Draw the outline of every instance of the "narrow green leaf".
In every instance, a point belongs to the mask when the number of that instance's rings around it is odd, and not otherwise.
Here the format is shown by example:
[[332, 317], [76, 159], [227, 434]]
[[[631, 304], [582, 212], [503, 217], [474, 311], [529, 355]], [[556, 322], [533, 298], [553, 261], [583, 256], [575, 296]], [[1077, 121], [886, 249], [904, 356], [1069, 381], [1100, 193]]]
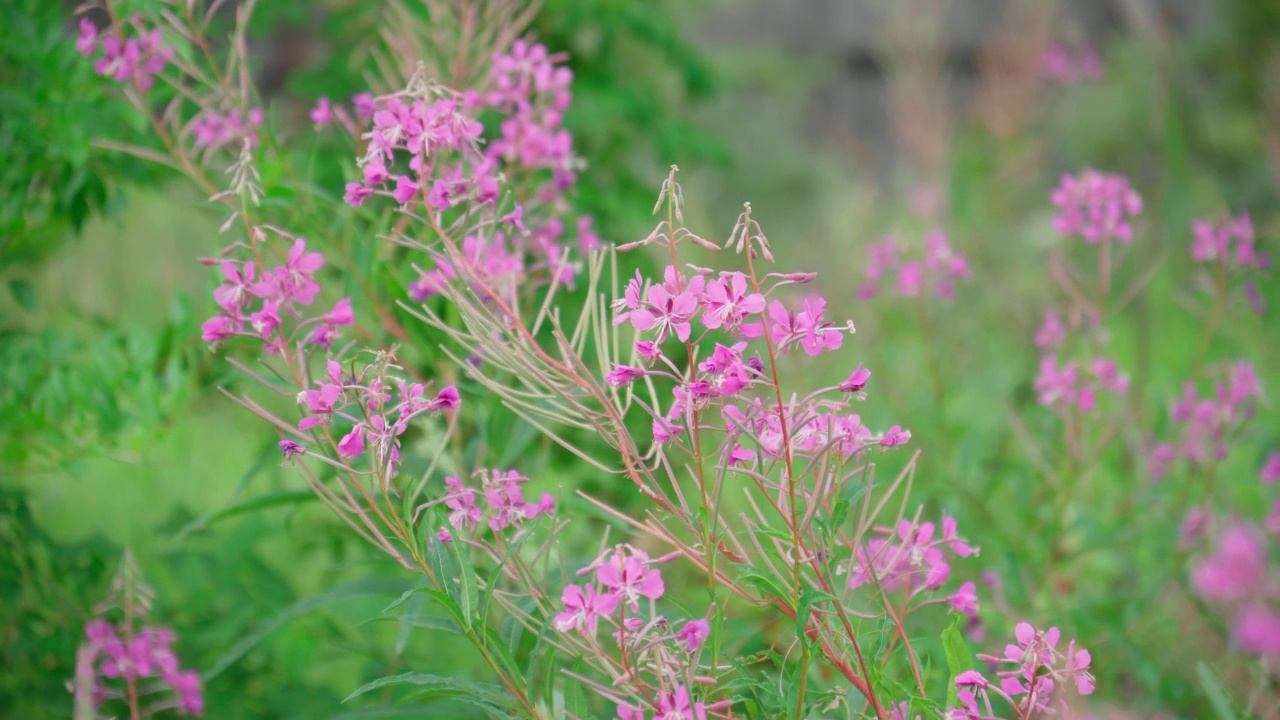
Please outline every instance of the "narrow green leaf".
[[[474, 567], [462, 554], [461, 543], [448, 543], [448, 545], [457, 563], [459, 570], [458, 574], [459, 590], [459, 601], [463, 612], [469, 620], [475, 617], [475, 613], [478, 606], [478, 583]], [[479, 620], [483, 623], [483, 617]]]
[[775, 597], [787, 601], [791, 596], [789, 591], [781, 586], [775, 579], [762, 574], [751, 566], [738, 564], [741, 574], [740, 578], [743, 583], [750, 584], [763, 591], [767, 597]]
[[192, 521], [178, 531], [176, 537], [181, 538], [193, 532], [204, 530], [216, 522], [271, 507], [293, 505], [298, 505], [314, 502], [318, 499], [315, 492], [309, 491], [301, 491], [273, 493], [248, 501], [230, 506], [219, 511], [202, 516]]
[[431, 615], [414, 613], [399, 615], [394, 618], [407, 627], [418, 629], [435, 630], [463, 636], [465, 632], [458, 626], [456, 622], [448, 618]]
[[259, 624], [253, 631], [239, 640], [218, 659], [202, 677], [206, 683], [220, 674], [242, 657], [259, 642], [273, 631], [292, 620], [312, 611], [339, 603], [353, 598], [392, 594], [403, 590], [406, 581], [400, 579], [375, 577], [355, 580], [336, 587], [324, 593], [300, 599], [272, 618]]
[[499, 709], [507, 706], [502, 689], [497, 686], [478, 683], [421, 672], [407, 672], [396, 675], [379, 678], [363, 685], [344, 699], [344, 703], [372, 691], [387, 687], [410, 685], [417, 688], [415, 696], [454, 697], [488, 709]]
[[547, 633], [543, 632], [538, 638], [530, 654], [528, 663], [529, 667], [525, 680], [525, 687], [534, 691], [530, 694], [536, 697], [539, 693], [544, 700], [552, 697], [554, 680], [556, 675], [554, 662], [555, 658], [555, 647], [543, 641]]
[[[582, 683], [571, 679], [565, 682], [564, 691], [563, 709], [566, 713], [581, 718], [588, 717], [588, 707]], [[580, 675], [585, 672], [584, 664], [580, 658], [574, 665], [573, 670]]]
[[511, 652], [507, 650], [497, 632], [487, 624], [479, 624], [483, 629], [485, 641], [485, 648], [501, 668], [503, 674], [519, 688], [524, 680], [524, 675]]
[[1216, 675], [1204, 662], [1198, 662], [1196, 666], [1197, 675], [1213, 708], [1218, 720], [1241, 720], [1241, 716], [1235, 711], [1233, 703], [1228, 692]]
[[942, 639], [950, 677], [947, 694], [947, 706], [952, 707], [958, 705], [957, 690], [954, 680], [962, 673], [974, 668], [974, 659], [971, 651], [961, 635], [960, 626], [964, 616], [955, 612], [952, 622], [942, 633]]
[[423, 594], [435, 600], [445, 608], [458, 624], [461, 630], [466, 621], [461, 608], [453, 599], [444, 593], [426, 587], [419, 587], [405, 591], [400, 597], [385, 608], [383, 613], [389, 613], [408, 601], [417, 594]]

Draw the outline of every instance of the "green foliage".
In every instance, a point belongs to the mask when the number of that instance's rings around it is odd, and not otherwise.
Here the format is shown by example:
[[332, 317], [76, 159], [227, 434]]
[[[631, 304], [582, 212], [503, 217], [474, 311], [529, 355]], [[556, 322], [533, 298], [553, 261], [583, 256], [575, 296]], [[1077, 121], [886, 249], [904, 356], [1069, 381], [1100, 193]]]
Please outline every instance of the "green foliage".
[[63, 464], [113, 445], [122, 433], [132, 434], [131, 442], [141, 442], [181, 408], [200, 387], [205, 364], [204, 349], [198, 338], [198, 324], [185, 297], [176, 295], [164, 323], [155, 332], [138, 326], [119, 328], [92, 319], [76, 332], [53, 329], [34, 331], [18, 327], [0, 328], [0, 438], [0, 464], [15, 466], [50, 463]]
[[717, 94], [720, 82], [708, 59], [692, 46], [679, 25], [690, 9], [670, 2], [636, 3], [625, 0], [549, 0], [535, 23], [538, 38], [550, 48], [566, 51], [574, 74], [574, 110], [565, 120], [575, 137], [578, 153], [588, 161], [580, 193], [583, 209], [599, 217], [602, 236], [620, 243], [636, 239], [618, 233], [648, 231], [656, 178], [665, 174], [665, 166], [676, 160], [688, 166], [711, 165], [722, 167], [729, 165], [728, 149], [716, 133], [689, 120], [690, 110]]
[[129, 108], [100, 92], [101, 80], [70, 41], [67, 32], [73, 21], [60, 3], [37, 0], [18, 0], [5, 8], [5, 21], [0, 24], [0, 125], [0, 156], [5, 160], [0, 172], [0, 268], [36, 261], [57, 251], [64, 241], [80, 231], [91, 217], [117, 208], [123, 203], [122, 185], [155, 181], [159, 170], [135, 159], [113, 157], [91, 147], [95, 139], [137, 131], [139, 119]]

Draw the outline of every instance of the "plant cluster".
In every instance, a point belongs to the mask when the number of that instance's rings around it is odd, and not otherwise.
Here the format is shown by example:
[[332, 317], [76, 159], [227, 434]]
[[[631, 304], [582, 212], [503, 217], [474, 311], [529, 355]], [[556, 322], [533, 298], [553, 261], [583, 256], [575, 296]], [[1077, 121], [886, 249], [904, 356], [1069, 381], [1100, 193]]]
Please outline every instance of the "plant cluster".
[[[122, 15], [108, 2], [109, 26], [83, 21], [75, 45], [145, 118], [168, 154], [157, 158], [209, 191], [229, 240], [203, 263], [217, 269], [216, 310], [200, 331], [251, 383], [226, 394], [275, 429], [282, 458], [343, 523], [419, 581], [385, 611], [401, 619], [424, 598], [438, 611], [415, 621], [465, 639], [488, 670], [487, 680], [407, 671], [374, 680], [351, 697], [382, 689], [453, 697], [492, 717], [617, 717], [623, 720], [836, 716], [901, 720], [1084, 717], [1097, 687], [1090, 650], [998, 596], [979, 598], [978, 532], [909, 503], [922, 442], [905, 425], [868, 422], [872, 368], [844, 360], [840, 382], [806, 382], [812, 362], [854, 346], [855, 324], [830, 312], [816, 273], [775, 267], [774, 248], [748, 202], [720, 243], [685, 225], [685, 196], [674, 165], [660, 188], [649, 234], [608, 248], [573, 202], [583, 164], [563, 120], [574, 99], [565, 59], [511, 29], [467, 38], [489, 43], [478, 61], [460, 52], [454, 66], [398, 67], [399, 87], [371, 87], [344, 104], [320, 97], [308, 115], [315, 133], [346, 149], [334, 163], [344, 182], [317, 190], [300, 179], [245, 70], [244, 31], [253, 3], [239, 7], [236, 31], [220, 51], [203, 33], [207, 19], [194, 3], [172, 4], [157, 19]], [[1111, 452], [1141, 456], [1154, 484], [1181, 470], [1213, 473], [1254, 412], [1263, 390], [1245, 360], [1213, 368], [1203, 360], [1229, 305], [1230, 275], [1265, 271], [1247, 216], [1217, 226], [1197, 221], [1189, 253], [1213, 275], [1206, 331], [1185, 396], [1172, 410], [1167, 428], [1123, 449], [1116, 439], [1137, 414], [1132, 381], [1113, 350], [1109, 330], [1143, 285], [1117, 290], [1118, 269], [1141, 237], [1143, 201], [1125, 177], [1090, 170], [1064, 177], [1050, 196], [1058, 236], [1048, 267], [1063, 300], [1034, 335], [1040, 373], [1029, 381], [1060, 462], [1035, 528], [1058, 542], [1070, 532], [1092, 463]], [[1267, 656], [1280, 650], [1280, 621], [1263, 533], [1235, 518], [1218, 519], [1207, 496], [1167, 499], [1170, 510], [1197, 512], [1183, 532], [1193, 592], [1233, 613], [1232, 638], [1244, 652]], [[942, 231], [932, 231], [918, 250], [891, 238], [871, 247], [860, 298], [911, 297], [922, 319], [946, 311], [975, 273]], [[123, 627], [91, 623], [82, 657], [87, 673], [125, 679], [131, 716], [141, 716], [135, 681], [157, 676], [178, 694], [173, 708], [200, 714], [199, 684], [178, 669], [167, 630], [135, 628], [128, 606]], [[515, 461], [464, 444], [498, 406], [588, 471], [634, 490], [636, 503], [572, 492]], [[1003, 654], [972, 653], [961, 629], [982, 644], [988, 624], [1013, 627]], [[358, 257], [374, 258], [397, 292], [374, 290]], [[83, 682], [76, 689], [97, 706], [111, 694]], [[661, 258], [657, 273], [634, 268], [640, 254]], [[1274, 457], [1261, 472], [1265, 483], [1280, 477]], [[941, 396], [943, 369], [934, 363], [934, 398]], [[1197, 384], [1217, 377], [1214, 391], [1202, 399]], [[173, 94], [163, 108], [154, 100], [160, 87]]]

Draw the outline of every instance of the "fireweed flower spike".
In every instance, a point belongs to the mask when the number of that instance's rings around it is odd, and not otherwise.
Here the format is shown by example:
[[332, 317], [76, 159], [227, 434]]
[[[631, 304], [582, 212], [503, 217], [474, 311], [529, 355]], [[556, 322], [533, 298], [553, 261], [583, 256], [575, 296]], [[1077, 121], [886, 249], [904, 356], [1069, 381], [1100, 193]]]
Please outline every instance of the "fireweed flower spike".
[[1169, 414], [1171, 431], [1167, 440], [1154, 443], [1148, 453], [1148, 473], [1152, 479], [1160, 480], [1180, 461], [1191, 467], [1205, 468], [1214, 466], [1227, 458], [1235, 435], [1255, 415], [1256, 405], [1262, 395], [1262, 387], [1252, 366], [1242, 360], [1217, 368], [1219, 380], [1208, 395], [1200, 395], [1194, 383], [1187, 383], [1180, 398], [1172, 404]]
[[1140, 197], [1123, 176], [1104, 173], [1089, 169], [1076, 176], [1064, 175], [1051, 196], [1051, 202], [1060, 210], [1053, 220], [1053, 229], [1064, 236], [1077, 235], [1090, 244], [1112, 241], [1127, 243], [1133, 239], [1131, 220], [1141, 213], [1143, 205]]
[[[1217, 606], [1230, 617], [1231, 637], [1240, 650], [1250, 655], [1273, 656], [1280, 652], [1280, 599], [1275, 593], [1279, 576], [1269, 562], [1266, 536], [1255, 528], [1236, 520], [1231, 520], [1223, 526], [1211, 551], [1195, 560], [1191, 566], [1191, 587], [1202, 599]], [[1274, 509], [1266, 521], [1266, 530], [1275, 538], [1280, 522], [1275, 519], [1280, 514]]]
[[182, 670], [172, 646], [176, 639], [174, 633], [166, 628], [144, 627], [130, 635], [117, 626], [99, 618], [86, 624], [84, 629], [88, 660], [93, 663], [96, 673], [93, 695], [98, 705], [110, 698], [121, 698], [125, 693], [110, 686], [122, 681], [135, 682], [156, 677], [175, 697], [173, 704], [185, 715], [199, 716], [203, 714], [204, 704], [199, 676], [196, 672]]
[[1250, 217], [1247, 213], [1243, 214], [1220, 225], [1214, 225], [1209, 220], [1199, 219], [1193, 221], [1192, 228], [1193, 241], [1190, 252], [1193, 259], [1199, 263], [1221, 263], [1232, 268], [1247, 269], [1264, 269], [1265, 265], [1264, 259], [1256, 249], [1254, 231]]
[[136, 18], [115, 25], [100, 33], [89, 17], [82, 17], [79, 26], [80, 33], [76, 40], [76, 48], [86, 57], [91, 57], [101, 51], [101, 55], [93, 64], [94, 71], [100, 75], [121, 83], [128, 83], [144, 94], [154, 86], [156, 76], [173, 60], [174, 50], [166, 45], [159, 30], [146, 28], [141, 19]]
[[924, 237], [920, 250], [902, 243], [896, 238], [889, 237], [875, 243], [868, 248], [868, 261], [864, 270], [865, 282], [858, 290], [859, 299], [868, 300], [881, 293], [883, 284], [893, 275], [892, 292], [902, 297], [931, 296], [947, 301], [954, 298], [956, 281], [971, 279], [972, 274], [966, 257], [950, 246], [943, 231], [934, 230]]
[[1104, 76], [1106, 69], [1101, 58], [1090, 44], [1080, 44], [1073, 48], [1059, 43], [1053, 43], [1046, 48], [1041, 58], [1042, 71], [1046, 80], [1065, 85], [1073, 85], [1089, 80], [1095, 80]]
[[1113, 360], [1106, 358], [1096, 358], [1086, 363], [1071, 360], [1061, 364], [1052, 356], [1045, 356], [1041, 361], [1039, 373], [1034, 382], [1038, 401], [1043, 406], [1057, 409], [1063, 412], [1076, 411], [1083, 414], [1092, 413], [1097, 407], [1100, 395], [1104, 392], [1115, 395], [1122, 395], [1128, 391], [1129, 377], [1120, 371]]
[[106, 704], [121, 707], [127, 704], [129, 716], [138, 717], [167, 709], [177, 709], [182, 715], [199, 716], [203, 714], [204, 702], [199, 674], [182, 668], [174, 646], [177, 639], [172, 629], [144, 624], [153, 592], [142, 583], [139, 570], [131, 554], [127, 553], [113, 584], [111, 594], [100, 607], [99, 613], [122, 611], [124, 617], [118, 622], [96, 617], [84, 625], [84, 638], [77, 654], [77, 675], [73, 689], [77, 696], [88, 696], [95, 710]]
[[1255, 285], [1255, 276], [1269, 269], [1269, 257], [1256, 248], [1253, 224], [1247, 212], [1238, 217], [1229, 219], [1219, 225], [1203, 219], [1193, 221], [1190, 253], [1193, 259], [1205, 268], [1206, 281], [1202, 285], [1214, 295], [1215, 309], [1212, 316], [1218, 318], [1211, 327], [1215, 328], [1225, 307], [1231, 277], [1244, 275], [1242, 284], [1245, 297], [1256, 313], [1263, 314], [1265, 307]]
[[[869, 539], [855, 552], [853, 569], [849, 572], [848, 586], [855, 589], [870, 584], [878, 584], [888, 593], [904, 587], [912, 598], [946, 585], [951, 571], [948, 555], [967, 557], [977, 554], [977, 550], [957, 535], [954, 519], [943, 515], [943, 537], [936, 537], [934, 524], [927, 521], [917, 525], [904, 518], [893, 531], [877, 527], [876, 533], [883, 536]], [[977, 611], [976, 585], [967, 581], [945, 601], [957, 611], [972, 615]]]
[[[978, 654], [979, 660], [1009, 668], [997, 671], [998, 683], [992, 682], [979, 671], [968, 671], [956, 677], [956, 687], [963, 689], [959, 696], [963, 707], [948, 709], [948, 717], [965, 718], [981, 718], [989, 716], [993, 696], [1009, 704], [1019, 718], [1029, 718], [1050, 710], [1050, 702], [1061, 697], [1063, 692], [1054, 690], [1070, 682], [1078, 695], [1091, 695], [1095, 689], [1094, 678], [1089, 671], [1091, 656], [1087, 650], [1076, 646], [1074, 640], [1060, 650], [1060, 633], [1056, 627], [1041, 632], [1026, 622], [1019, 622], [1015, 629], [1015, 642], [1006, 646], [1003, 656]], [[1064, 699], [1061, 707], [1053, 709], [1068, 717], [1076, 717]], [[978, 698], [982, 700], [988, 713], [982, 714], [977, 703]]]

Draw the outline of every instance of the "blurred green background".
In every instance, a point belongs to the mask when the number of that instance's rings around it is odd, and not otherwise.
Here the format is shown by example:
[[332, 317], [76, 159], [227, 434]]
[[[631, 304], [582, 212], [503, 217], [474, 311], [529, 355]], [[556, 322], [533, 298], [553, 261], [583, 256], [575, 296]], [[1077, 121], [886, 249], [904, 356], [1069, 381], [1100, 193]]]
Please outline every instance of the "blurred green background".
[[[817, 269], [834, 317], [851, 316], [859, 328], [848, 355], [875, 369], [874, 393], [864, 412], [873, 427], [902, 422], [925, 453], [915, 499], [952, 510], [984, 549], [982, 566], [1005, 577], [1010, 605], [1086, 640], [1111, 701], [1143, 718], [1162, 708], [1201, 718], [1208, 701], [1193, 660], [1169, 655], [1185, 641], [1215, 661], [1211, 627], [1201, 640], [1181, 638], [1187, 620], [1166, 607], [1151, 615], [1135, 598], [1158, 594], [1184, 570], [1166, 551], [1180, 517], [1124, 518], [1120, 501], [1141, 471], [1118, 458], [1102, 458], [1083, 545], [1125, 547], [1128, 555], [1086, 555], [1051, 578], [1074, 586], [1070, 594], [1050, 591], [1034, 568], [1051, 542], [1032, 536], [1037, 474], [1010, 416], [1037, 417], [1030, 385], [1038, 357], [1028, 341], [1052, 296], [1043, 270], [1052, 210], [1047, 198], [1059, 175], [1088, 165], [1128, 175], [1147, 200], [1140, 238], [1121, 272], [1130, 281], [1158, 261], [1163, 270], [1113, 339], [1135, 374], [1135, 391], [1160, 408], [1189, 370], [1200, 325], [1183, 301], [1194, 296], [1187, 248], [1191, 218], [1248, 210], [1274, 256], [1280, 149], [1280, 6], [1270, 0], [1071, 4], [1008, 3], [964, 25], [975, 3], [876, 3], [654, 2], [548, 0], [535, 23], [535, 34], [552, 49], [569, 51], [576, 77], [570, 126], [587, 161], [581, 202], [607, 240], [628, 241], [648, 234], [651, 202], [670, 162], [682, 166], [690, 228], [709, 238], [726, 237], [743, 201], [751, 201], [784, 269]], [[159, 170], [92, 146], [92, 139], [137, 128], [131, 114], [108, 97], [70, 43], [71, 13], [56, 3], [16, 0], [0, 25], [0, 437], [0, 576], [0, 710], [10, 718], [68, 717], [68, 680], [81, 627], [104, 594], [124, 548], [132, 548], [158, 599], [154, 618], [177, 629], [184, 662], [205, 672], [210, 717], [391, 717], [397, 711], [346, 709], [341, 698], [364, 681], [403, 668], [466, 666], [470, 652], [371, 618], [409, 583], [391, 563], [358, 544], [278, 461], [274, 435], [217, 393], [232, 375], [199, 341], [198, 327], [212, 307], [210, 274], [194, 258], [212, 252], [219, 222], [199, 195]], [[264, 3], [254, 34], [271, 103], [299, 115], [315, 97], [359, 91], [359, 71], [346, 62], [356, 2]], [[969, 258], [978, 281], [930, 318], [889, 301], [856, 302], [866, 246], [888, 232], [917, 237], [936, 223]], [[1270, 314], [1235, 313], [1211, 359], [1250, 358], [1270, 388], [1280, 387], [1280, 293], [1270, 280], [1259, 285]], [[1264, 452], [1280, 445], [1275, 408], [1265, 405], [1245, 446], [1224, 472], [1224, 506], [1253, 509], [1269, 503], [1255, 481]], [[1104, 55], [1106, 76], [1074, 86], [1047, 85], [1037, 70], [1043, 42], [1087, 40]], [[945, 393], [931, 391], [930, 363], [945, 365]], [[1223, 665], [1228, 684], [1243, 669]], [[1122, 439], [1141, 443], [1143, 428]]]

